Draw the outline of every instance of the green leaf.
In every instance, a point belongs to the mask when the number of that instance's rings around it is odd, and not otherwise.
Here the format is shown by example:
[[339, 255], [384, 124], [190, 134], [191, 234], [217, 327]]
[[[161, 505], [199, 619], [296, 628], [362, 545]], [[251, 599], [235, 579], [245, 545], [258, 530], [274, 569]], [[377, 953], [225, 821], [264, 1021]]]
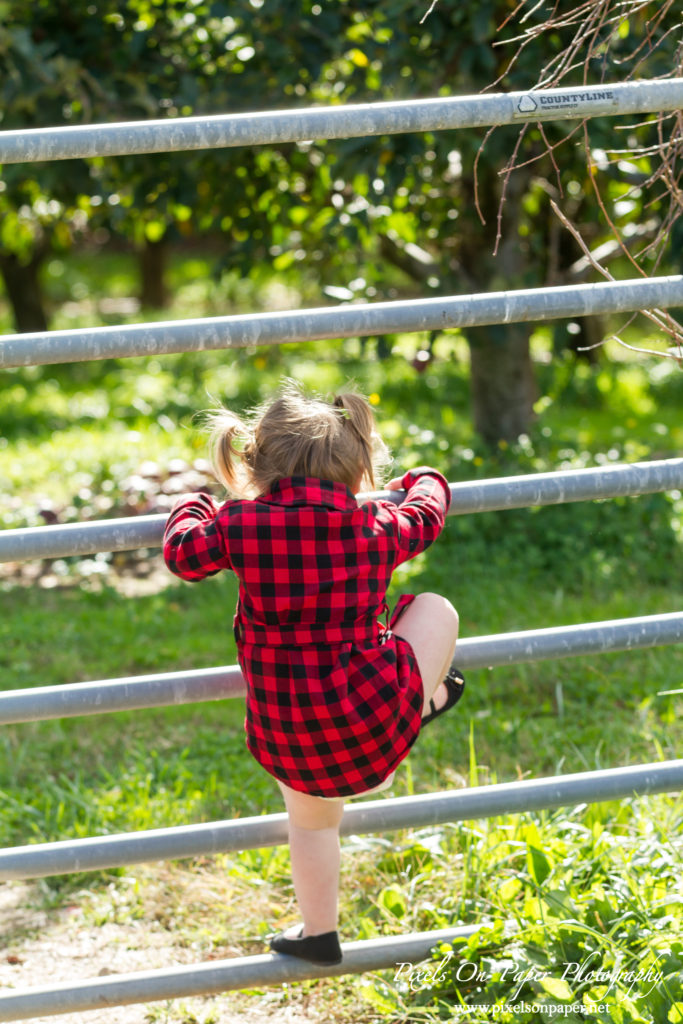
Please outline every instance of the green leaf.
[[306, 221], [309, 216], [309, 209], [303, 206], [295, 206], [290, 209], [289, 214], [289, 218], [292, 223], [298, 226], [302, 225]]
[[378, 899], [378, 904], [391, 915], [397, 917], [404, 917], [407, 911], [407, 901], [403, 892], [398, 886], [391, 885], [384, 888], [380, 893]]
[[528, 844], [527, 851], [527, 866], [533, 881], [539, 886], [541, 886], [552, 870], [551, 864], [546, 856], [541, 850], [534, 846]]
[[543, 989], [556, 999], [569, 1002], [573, 1001], [574, 997], [574, 993], [566, 981], [558, 978], [547, 977], [540, 980], [540, 984]]
[[166, 227], [163, 221], [157, 220], [146, 223], [144, 231], [146, 239], [151, 242], [157, 242], [161, 240], [165, 233]]
[[469, 768], [470, 786], [475, 787], [478, 785], [478, 770], [475, 746], [474, 741], [474, 723], [473, 719], [470, 719], [469, 740]]
[[498, 888], [498, 894], [503, 903], [509, 903], [513, 901], [522, 888], [522, 883], [516, 878], [509, 878], [502, 883]]
[[287, 251], [277, 256], [273, 261], [273, 268], [277, 271], [282, 271], [287, 269], [294, 263], [295, 259], [294, 253], [291, 251]]

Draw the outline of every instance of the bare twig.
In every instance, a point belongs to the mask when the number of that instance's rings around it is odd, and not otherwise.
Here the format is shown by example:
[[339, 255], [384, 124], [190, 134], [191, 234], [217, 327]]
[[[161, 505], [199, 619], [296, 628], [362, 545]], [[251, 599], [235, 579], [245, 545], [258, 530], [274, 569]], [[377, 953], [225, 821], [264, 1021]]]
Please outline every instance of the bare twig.
[[478, 171], [479, 163], [485, 147], [488, 140], [495, 131], [495, 126], [488, 129], [478, 149], [475, 159], [473, 168], [474, 186], [474, 199], [476, 211], [483, 226], [487, 223], [481, 208], [479, 196], [479, 176]]
[[423, 24], [436, 7], [438, 0], [433, 0], [429, 8], [420, 20], [420, 24]]
[[675, 361], [683, 368], [683, 348], [679, 342], [678, 350], [672, 349], [665, 351], [652, 349], [640, 346], [634, 346], [624, 342], [617, 334], [612, 334], [601, 341], [589, 346], [583, 346], [577, 347], [577, 351], [582, 352], [591, 351], [605, 345], [610, 341], [614, 341], [622, 347], [631, 351], [643, 354], [651, 355], [663, 358], [669, 358]]
[[517, 155], [521, 146], [529, 125], [525, 124], [521, 129], [512, 155], [508, 163], [503, 182], [501, 197], [498, 209], [497, 220], [497, 230], [493, 253], [494, 257], [497, 254], [502, 236], [502, 222], [504, 206], [510, 179], [516, 163]]
[[[651, 354], [670, 357], [680, 361], [683, 357], [683, 326], [672, 316], [668, 312], [660, 310], [643, 310], [642, 314], [653, 323], [660, 330], [671, 338], [678, 347], [678, 355], [672, 354], [672, 350], [666, 353], [629, 346], [615, 335], [610, 336], [626, 347], [636, 351], [647, 352]], [[595, 269], [610, 282], [616, 279], [595, 257], [588, 247], [576, 226], [571, 223], [553, 199], [549, 200], [553, 211], [563, 225], [573, 236], [583, 251], [586, 258]], [[581, 350], [586, 351], [604, 344], [610, 338], [607, 338], [595, 345]], [[629, 319], [627, 326], [632, 322], [635, 316]]]
[[[514, 152], [499, 173], [503, 178], [494, 251], [499, 250], [504, 207], [512, 174], [545, 160], [549, 176], [555, 176], [556, 188], [545, 189], [562, 196], [559, 150], [582, 128], [588, 180], [603, 224], [611, 236], [612, 244], [603, 241], [598, 250], [625, 257], [638, 274], [647, 277], [667, 256], [672, 229], [683, 212], [683, 114], [679, 111], [645, 117], [636, 124], [616, 126], [639, 139], [626, 149], [612, 149], [598, 168], [591, 146], [588, 121], [576, 125], [557, 142], [539, 124], [538, 128], [543, 147], [540, 152], [526, 144], [528, 123], [521, 126]], [[617, 68], [620, 81], [643, 75], [659, 79], [683, 74], [683, 23], [677, 13], [679, 0], [585, 0], [572, 5], [556, 2], [545, 5], [536, 0], [520, 0], [501, 25], [494, 45], [514, 47], [505, 72], [492, 84], [497, 86], [531, 44], [543, 38], [560, 38], [567, 41], [540, 66], [534, 88], [556, 86], [567, 80], [575, 82], [578, 72], [584, 84], [594, 80], [605, 81]], [[605, 168], [611, 181], [625, 157], [642, 168], [642, 173], [626, 168], [626, 178], [634, 187], [618, 197], [638, 200], [648, 219], [636, 233], [630, 225], [620, 228], [605, 186]], [[625, 347], [682, 361], [683, 326], [667, 313], [657, 310], [643, 313], [659, 330], [673, 339], [677, 348], [666, 353], [634, 348], [615, 335], [613, 339]], [[563, 227], [570, 232], [584, 255], [583, 262], [608, 279], [613, 278], [593, 253], [579, 230], [552, 199], [552, 208]], [[475, 178], [483, 146], [495, 129], [489, 130], [475, 161]], [[662, 73], [663, 53], [669, 54], [670, 67]], [[646, 242], [637, 252], [632, 245], [636, 236]], [[502, 30], [514, 32], [511, 38], [502, 39]], [[481, 213], [475, 181], [475, 200], [481, 218]], [[622, 30], [628, 21], [631, 32]]]

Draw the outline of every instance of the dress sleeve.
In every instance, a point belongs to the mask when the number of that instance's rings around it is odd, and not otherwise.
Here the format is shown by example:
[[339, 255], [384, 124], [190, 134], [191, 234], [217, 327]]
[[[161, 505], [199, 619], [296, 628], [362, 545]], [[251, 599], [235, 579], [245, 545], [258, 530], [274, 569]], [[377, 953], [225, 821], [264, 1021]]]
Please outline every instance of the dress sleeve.
[[227, 552], [224, 537], [217, 521], [218, 505], [214, 498], [204, 493], [186, 495], [178, 502], [170, 514], [166, 524], [163, 542], [163, 553], [165, 562], [170, 571], [186, 581], [197, 581], [216, 574], [222, 569], [232, 568]]
[[399, 557], [396, 565], [406, 561], [428, 548], [442, 531], [451, 499], [450, 488], [444, 476], [438, 471], [429, 467], [421, 467], [409, 471], [402, 477], [402, 484], [407, 493], [405, 500], [398, 506], [383, 503], [383, 512], [392, 518], [398, 545]]

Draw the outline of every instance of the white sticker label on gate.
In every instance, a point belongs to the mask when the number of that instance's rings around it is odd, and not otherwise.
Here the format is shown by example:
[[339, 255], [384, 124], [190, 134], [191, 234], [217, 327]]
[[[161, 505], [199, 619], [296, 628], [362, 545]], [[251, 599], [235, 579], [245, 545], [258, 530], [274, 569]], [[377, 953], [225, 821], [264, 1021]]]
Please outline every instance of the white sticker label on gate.
[[[587, 91], [575, 90], [564, 92], [554, 91], [529, 93], [523, 95], [516, 100], [513, 111], [514, 117], [529, 117], [537, 114], [540, 120], [544, 115], [558, 113], [564, 114], [573, 113], [591, 115], [591, 105], [602, 107], [609, 106], [616, 106], [618, 102], [612, 90]], [[579, 109], [585, 107], [589, 109]]]

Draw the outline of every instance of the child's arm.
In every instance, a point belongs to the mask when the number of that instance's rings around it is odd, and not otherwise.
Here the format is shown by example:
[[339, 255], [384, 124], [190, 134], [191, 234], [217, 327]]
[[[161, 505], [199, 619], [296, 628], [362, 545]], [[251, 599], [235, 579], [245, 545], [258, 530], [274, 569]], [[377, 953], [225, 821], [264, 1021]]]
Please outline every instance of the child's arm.
[[447, 481], [441, 473], [433, 468], [424, 466], [408, 471], [403, 477], [390, 481], [387, 485], [388, 490], [407, 490], [406, 499], [398, 506], [382, 503], [382, 510], [391, 516], [396, 532], [400, 556], [397, 564], [413, 557], [427, 548], [438, 536], [443, 529], [451, 498], [450, 489]]
[[222, 533], [215, 521], [219, 506], [212, 496], [202, 493], [185, 495], [177, 502], [166, 523], [163, 544], [163, 555], [167, 566], [172, 573], [187, 581], [196, 581], [215, 574], [222, 569], [231, 567]]

